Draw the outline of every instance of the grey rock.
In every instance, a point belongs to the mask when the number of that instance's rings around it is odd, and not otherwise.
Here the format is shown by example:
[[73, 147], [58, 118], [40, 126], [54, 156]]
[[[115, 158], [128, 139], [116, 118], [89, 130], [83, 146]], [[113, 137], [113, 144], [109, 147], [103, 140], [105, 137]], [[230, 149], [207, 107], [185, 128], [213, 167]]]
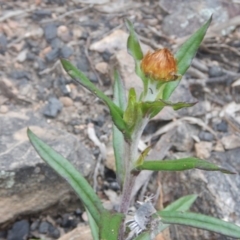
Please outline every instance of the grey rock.
[[50, 97], [48, 101], [46, 106], [44, 107], [43, 114], [47, 117], [53, 118], [56, 117], [58, 113], [62, 110], [62, 104], [58, 99], [54, 97]]
[[46, 222], [48, 221], [44, 221], [42, 222], [41, 222], [38, 229], [39, 233], [45, 234], [49, 232], [48, 231], [50, 227], [50, 223]]
[[60, 57], [65, 58], [69, 58], [72, 54], [73, 56], [73, 49], [70, 47], [65, 45], [61, 48], [60, 53]]
[[228, 130], [228, 126], [227, 122], [223, 120], [224, 121], [222, 121], [214, 126], [214, 130], [215, 129], [218, 131], [223, 132], [227, 132]]
[[51, 225], [50, 225], [49, 229], [48, 236], [54, 238], [54, 239], [58, 239], [60, 237], [60, 233], [59, 229]]
[[224, 75], [222, 68], [219, 66], [213, 66], [209, 67], [209, 72], [208, 70], [209, 77], [219, 77], [223, 75]]
[[[218, 172], [212, 172], [200, 170], [191, 170], [175, 173], [165, 173], [161, 176], [163, 183], [163, 191], [165, 195], [170, 196], [171, 202], [187, 194], [197, 194], [198, 196], [197, 200], [192, 207], [192, 211], [223, 219], [240, 225], [240, 190], [239, 192], [240, 184], [240, 177], [238, 174], [234, 175], [225, 174]], [[240, 172], [240, 160], [239, 156], [240, 152], [240, 148], [224, 152], [213, 152], [210, 157], [209, 161], [228, 169], [236, 172]], [[172, 239], [196, 239], [207, 239], [229, 240], [229, 238], [205, 231], [192, 228], [190, 229], [177, 227], [172, 233], [175, 231], [177, 233], [172, 235]], [[179, 238], [175, 236], [182, 236]]]
[[32, 17], [35, 21], [36, 20], [42, 19], [47, 17], [51, 17], [52, 12], [50, 10], [46, 9], [38, 9], [34, 11]]
[[228, 20], [228, 13], [222, 4], [220, 0], [181, 0], [182, 1], [176, 0], [170, 0], [172, 1], [164, 0], [160, 0], [160, 6], [166, 11], [170, 14], [163, 19], [162, 28], [165, 33], [169, 35], [173, 35], [181, 37], [191, 34], [199, 28], [204, 22], [208, 20], [211, 14], [213, 14], [213, 18], [215, 23], [222, 23]]
[[54, 48], [54, 49], [47, 53], [45, 57], [45, 58], [47, 62], [51, 62], [55, 60], [59, 57], [59, 49], [58, 48]]
[[61, 40], [58, 38], [54, 38], [51, 42], [50, 44], [53, 50], [54, 49], [60, 49], [61, 48], [63, 44]]
[[88, 72], [87, 75], [90, 81], [94, 83], [97, 83], [98, 81], [97, 76], [92, 72]]
[[12, 228], [8, 233], [7, 240], [23, 240], [27, 239], [29, 232], [29, 222], [26, 220], [22, 220], [14, 223]]
[[19, 70], [15, 70], [10, 73], [10, 77], [14, 79], [26, 79], [30, 80], [31, 78], [30, 73], [26, 71], [22, 70], [23, 71]]
[[38, 155], [29, 142], [26, 134], [27, 126], [44, 141], [48, 143], [54, 149], [65, 157], [86, 177], [93, 169], [94, 160], [92, 156], [74, 135], [65, 132], [52, 127], [39, 115], [32, 112], [9, 112], [5, 114], [0, 114], [0, 170], [0, 226], [5, 223], [16, 219], [19, 215], [34, 214], [46, 209], [51, 210], [54, 214], [61, 209], [73, 211], [80, 205], [76, 195], [66, 181], [53, 171]]
[[4, 34], [0, 34], [0, 54], [4, 54], [6, 52], [7, 48], [7, 39], [5, 35]]
[[204, 131], [201, 131], [199, 134], [199, 136], [200, 140], [205, 141], [213, 141], [214, 139], [214, 137], [212, 133]]
[[46, 25], [44, 29], [44, 35], [47, 41], [50, 42], [52, 42], [50, 41], [57, 37], [57, 29], [56, 24], [52, 23], [50, 23]]
[[88, 72], [89, 70], [89, 64], [87, 58], [83, 55], [81, 55], [81, 58], [77, 58], [77, 65], [78, 69], [79, 69], [84, 72]]

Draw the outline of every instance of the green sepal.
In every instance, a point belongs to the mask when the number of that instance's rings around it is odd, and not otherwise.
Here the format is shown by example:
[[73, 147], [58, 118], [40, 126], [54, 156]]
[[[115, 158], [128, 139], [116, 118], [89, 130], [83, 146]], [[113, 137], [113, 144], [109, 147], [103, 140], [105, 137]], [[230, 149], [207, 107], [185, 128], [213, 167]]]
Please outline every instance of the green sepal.
[[188, 157], [190, 158], [185, 158], [174, 160], [166, 160], [162, 161], [154, 160], [149, 160], [145, 161], [140, 165], [135, 168], [138, 170], [143, 170], [164, 171], [180, 171], [192, 169], [199, 169], [209, 171], [219, 171], [226, 174], [236, 174], [236, 173], [224, 168], [218, 166], [214, 164], [204, 160], [198, 159], [200, 158]]
[[[175, 59], [177, 60], [177, 72], [178, 74], [183, 76], [187, 70], [190, 66], [193, 58], [194, 58], [201, 43], [212, 20], [211, 16], [210, 19], [200, 28], [187, 40], [186, 40], [180, 48], [175, 55]], [[171, 95], [180, 82], [181, 79], [167, 83], [166, 84], [163, 93], [163, 99], [167, 100]]]
[[118, 236], [120, 225], [121, 225], [124, 218], [124, 214], [119, 213], [115, 213], [105, 212], [105, 213], [101, 215], [101, 219], [99, 227], [100, 231], [100, 239], [103, 240], [118, 240]]
[[212, 217], [201, 214], [188, 212], [165, 211], [159, 211], [158, 213], [161, 218], [161, 221], [165, 224], [175, 224], [188, 226], [202, 229], [222, 234], [226, 236], [232, 237], [235, 238], [240, 238], [240, 227], [232, 223], [228, 222]]
[[101, 214], [104, 214], [107, 210], [104, 209], [100, 200], [90, 185], [87, 181], [76, 169], [70, 162], [37, 137], [29, 128], [27, 134], [31, 143], [42, 159], [51, 167], [62, 177], [67, 180], [70, 186], [74, 189], [78, 196], [80, 198], [84, 205], [89, 211], [91, 215], [94, 219], [97, 225], [101, 224], [100, 223]]
[[92, 83], [83, 73], [74, 66], [67, 60], [65, 59], [61, 59], [61, 61], [62, 65], [65, 70], [73, 79], [77, 80], [80, 84], [86, 88], [98, 97], [108, 106], [113, 122], [116, 126], [124, 135], [126, 139], [130, 139], [131, 137], [130, 133], [122, 117], [123, 117], [123, 112], [120, 107], [113, 103], [110, 98], [109, 98]]

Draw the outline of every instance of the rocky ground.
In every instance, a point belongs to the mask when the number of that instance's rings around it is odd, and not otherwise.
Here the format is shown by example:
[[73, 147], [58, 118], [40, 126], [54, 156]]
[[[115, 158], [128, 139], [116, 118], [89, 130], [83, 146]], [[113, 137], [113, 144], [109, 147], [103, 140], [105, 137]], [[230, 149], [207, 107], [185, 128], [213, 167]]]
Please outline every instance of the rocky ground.
[[[73, 162], [80, 171], [86, 176], [102, 199], [106, 207], [112, 208], [119, 203], [119, 189], [115, 176], [111, 143], [111, 123], [108, 110], [99, 100], [69, 78], [63, 70], [59, 62], [60, 57], [69, 59], [88, 76], [90, 80], [111, 97], [112, 93], [112, 73], [115, 66], [119, 69], [127, 88], [133, 86], [140, 90], [142, 85], [134, 73], [134, 64], [126, 49], [127, 30], [123, 20], [129, 18], [133, 23], [145, 50], [167, 47], [175, 52], [188, 35], [196, 30], [213, 13], [214, 20], [196, 57], [173, 98], [179, 101], [199, 101], [193, 108], [175, 112], [167, 108], [158, 115], [146, 128], [141, 145], [155, 144], [151, 156], [157, 158], [174, 158], [192, 155], [207, 159], [240, 173], [239, 162], [240, 142], [239, 127], [240, 93], [239, 71], [240, 49], [240, 4], [236, 1], [197, 1], [157, 0], [147, 1], [71, 0], [30, 0], [28, 1], [0, 1], [0, 185], [0, 239], [14, 240], [29, 239], [91, 239], [86, 213], [67, 184], [48, 168], [31, 148], [26, 136], [26, 128], [30, 127], [57, 150]], [[158, 208], [162, 208], [175, 199], [186, 194], [196, 193], [200, 196], [192, 210], [219, 217], [240, 224], [240, 192], [240, 175], [230, 176], [196, 170], [182, 173], [151, 174], [143, 171], [134, 190], [133, 196], [140, 200], [148, 193], [160, 194]], [[218, 235], [175, 226], [170, 229], [170, 236], [165, 235], [158, 239], [229, 239]], [[105, 152], [107, 158], [101, 159]]]

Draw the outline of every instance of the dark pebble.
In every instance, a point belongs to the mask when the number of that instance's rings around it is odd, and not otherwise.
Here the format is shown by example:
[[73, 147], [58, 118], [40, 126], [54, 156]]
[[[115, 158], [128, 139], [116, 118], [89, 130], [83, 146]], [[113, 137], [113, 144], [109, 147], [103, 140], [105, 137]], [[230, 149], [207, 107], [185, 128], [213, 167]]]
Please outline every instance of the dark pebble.
[[111, 189], [114, 191], [119, 191], [120, 189], [120, 187], [118, 183], [116, 182], [110, 182], [109, 187]]
[[53, 238], [58, 239], [60, 237], [60, 233], [59, 229], [55, 227], [51, 224], [50, 225], [48, 231], [48, 236]]
[[44, 28], [44, 34], [47, 41], [48, 42], [52, 42], [50, 41], [57, 37], [57, 28], [55, 24], [51, 23], [47, 24]]
[[92, 72], [88, 72], [87, 77], [88, 75], [89, 80], [94, 83], [97, 83], [98, 81], [97, 76]]
[[9, 230], [7, 238], [7, 240], [23, 240], [27, 239], [27, 238], [29, 234], [29, 228], [30, 230], [29, 222], [26, 220], [23, 220], [15, 222], [11, 230]]
[[6, 239], [7, 235], [7, 231], [0, 231], [0, 239], [3, 239], [1, 238]]
[[48, 221], [45, 221], [41, 222], [38, 229], [39, 233], [46, 234], [47, 234], [50, 227], [50, 223], [46, 222]]
[[33, 231], [37, 230], [39, 226], [40, 220], [36, 220], [33, 222], [32, 223], [30, 227], [31, 231]]
[[51, 62], [55, 60], [59, 57], [59, 49], [56, 48], [52, 50], [46, 54], [45, 58], [47, 62]]
[[56, 117], [58, 113], [62, 110], [62, 104], [58, 99], [54, 97], [50, 97], [48, 101], [48, 102], [44, 108], [43, 113], [46, 117], [48, 117], [52, 118]]
[[79, 208], [75, 210], [75, 215], [77, 216], [81, 216], [82, 214], [81, 208], [80, 210]]
[[86, 40], [88, 38], [89, 34], [85, 31], [84, 31], [81, 36], [80, 39]]
[[199, 136], [200, 140], [205, 141], [213, 141], [214, 139], [214, 138], [213, 134], [205, 131], [201, 131], [199, 134]]
[[0, 34], [0, 54], [4, 54], [6, 52], [7, 48], [7, 39], [5, 35], [4, 34]]
[[41, 58], [37, 58], [36, 61], [36, 69], [40, 71], [43, 71], [46, 67], [45, 63]]
[[36, 55], [30, 52], [27, 52], [26, 59], [29, 61], [34, 61], [36, 57]]
[[22, 79], [26, 78], [26, 79], [30, 80], [31, 78], [30, 74], [26, 71], [22, 71], [14, 70], [16, 71], [12, 71], [10, 74], [10, 77], [14, 79]]
[[65, 58], [69, 58], [73, 53], [73, 49], [70, 47], [65, 45], [65, 46], [62, 47], [60, 51], [60, 57]]
[[57, 86], [55, 86], [59, 89], [60, 89], [64, 96], [69, 96], [70, 94], [69, 90], [66, 85], [67, 83], [66, 79], [62, 76], [61, 76], [56, 80], [58, 81], [54, 81], [57, 83]]
[[46, 0], [46, 3], [49, 4], [53, 4], [64, 5], [66, 1], [67, 0]]
[[222, 132], [227, 132], [228, 130], [228, 125], [226, 121], [222, 121], [222, 122], [216, 125], [216, 130]]
[[58, 38], [54, 38], [50, 43], [50, 44], [53, 50], [54, 49], [60, 49], [61, 48], [63, 44], [61, 40]]
[[209, 73], [208, 71], [209, 77], [219, 77], [224, 75], [223, 71], [222, 71], [221, 67], [217, 66], [211, 66], [209, 69]]
[[32, 15], [32, 18], [35, 20], [39, 20], [47, 17], [51, 17], [52, 12], [50, 10], [46, 9], [38, 9], [34, 11]]
[[102, 57], [104, 61], [109, 62], [110, 59], [112, 55], [107, 49], [106, 52], [105, 50], [102, 54]]
[[69, 214], [64, 214], [63, 216], [62, 227], [65, 228], [75, 228], [77, 225], [77, 221], [74, 217]]
[[87, 59], [84, 54], [81, 54], [81, 58], [78, 58], [77, 61], [77, 68], [84, 72], [88, 72], [90, 68], [89, 69], [89, 64]]
[[93, 121], [97, 126], [102, 127], [106, 121], [105, 117], [102, 115], [100, 115], [96, 118], [98, 119], [93, 120]]

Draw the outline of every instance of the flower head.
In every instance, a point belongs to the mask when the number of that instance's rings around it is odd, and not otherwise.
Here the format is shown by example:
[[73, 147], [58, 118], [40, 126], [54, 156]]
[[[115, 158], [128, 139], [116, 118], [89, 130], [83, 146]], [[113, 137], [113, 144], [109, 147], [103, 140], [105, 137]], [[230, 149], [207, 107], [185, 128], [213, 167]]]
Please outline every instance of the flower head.
[[166, 48], [161, 49], [157, 50], [156, 51], [152, 53], [148, 52], [143, 58], [141, 64], [141, 68], [145, 75], [155, 80], [166, 81], [172, 81], [177, 79], [178, 78], [177, 71], [177, 63], [174, 57], [170, 51]]

